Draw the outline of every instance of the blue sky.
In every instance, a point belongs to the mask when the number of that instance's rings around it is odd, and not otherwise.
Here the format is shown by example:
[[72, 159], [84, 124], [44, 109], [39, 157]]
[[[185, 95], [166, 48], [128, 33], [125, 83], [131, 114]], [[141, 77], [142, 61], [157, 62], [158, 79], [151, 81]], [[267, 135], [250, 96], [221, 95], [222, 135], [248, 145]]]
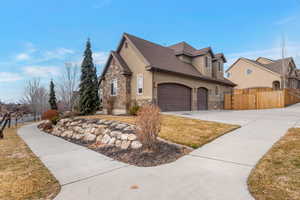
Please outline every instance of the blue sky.
[[39, 76], [44, 84], [48, 84], [49, 78], [58, 79], [65, 62], [80, 63], [86, 39], [91, 37], [95, 61], [100, 72], [110, 50], [115, 49], [124, 31], [163, 45], [169, 45], [181, 41], [185, 41], [197, 48], [211, 46], [215, 52], [223, 52], [230, 63], [241, 56], [252, 58], [263, 56], [275, 59], [280, 57], [280, 47], [281, 37], [284, 32], [286, 42], [287, 56], [293, 56], [300, 67], [300, 0], [267, 0], [261, 1], [257, 0], [247, 1], [196, 1], [154, 0], [150, 1], [140, 0], [123, 1], [119, 0], [50, 0], [45, 1], [35, 0], [12, 0], [1, 2], [0, 11], [1, 36], [0, 41], [0, 99], [7, 101], [15, 101], [21, 98], [26, 81]]

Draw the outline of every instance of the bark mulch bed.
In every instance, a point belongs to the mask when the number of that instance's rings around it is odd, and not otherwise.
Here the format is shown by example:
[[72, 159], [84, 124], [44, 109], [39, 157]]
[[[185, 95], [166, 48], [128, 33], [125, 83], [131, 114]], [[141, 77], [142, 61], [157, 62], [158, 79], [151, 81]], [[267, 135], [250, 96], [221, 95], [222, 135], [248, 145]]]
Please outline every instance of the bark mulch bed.
[[99, 153], [106, 155], [106, 156], [119, 161], [133, 165], [143, 167], [147, 167], [156, 166], [173, 162], [179, 158], [191, 152], [191, 149], [183, 146], [176, 145], [162, 141], [158, 141], [156, 145], [155, 151], [151, 151], [147, 150], [143, 147], [139, 149], [128, 149], [124, 150], [118, 147], [100, 144], [98, 145], [94, 143], [88, 143], [81, 140], [78, 140], [57, 136], [64, 139], [70, 142], [86, 147]]

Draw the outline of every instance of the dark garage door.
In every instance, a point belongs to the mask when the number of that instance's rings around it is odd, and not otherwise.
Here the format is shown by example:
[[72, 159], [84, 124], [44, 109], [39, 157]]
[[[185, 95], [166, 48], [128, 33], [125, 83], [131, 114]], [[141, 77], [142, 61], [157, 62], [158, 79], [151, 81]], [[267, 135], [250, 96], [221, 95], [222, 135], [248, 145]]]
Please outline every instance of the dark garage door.
[[160, 84], [158, 87], [158, 104], [161, 110], [164, 111], [187, 111], [191, 110], [191, 89], [185, 86], [177, 84], [167, 83], [169, 84]]
[[197, 100], [198, 110], [207, 110], [208, 108], [208, 90], [205, 88], [198, 88], [197, 95]]

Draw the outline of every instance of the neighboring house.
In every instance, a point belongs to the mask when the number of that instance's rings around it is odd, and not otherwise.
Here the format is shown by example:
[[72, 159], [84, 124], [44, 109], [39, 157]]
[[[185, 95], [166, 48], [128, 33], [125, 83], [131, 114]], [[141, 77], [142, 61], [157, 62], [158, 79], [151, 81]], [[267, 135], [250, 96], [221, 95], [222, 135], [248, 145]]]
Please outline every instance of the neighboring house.
[[115, 96], [113, 111], [116, 114], [126, 113], [131, 105], [135, 102], [140, 105], [146, 103], [156, 103], [160, 107], [162, 111], [181, 111], [196, 110], [219, 109], [223, 108], [223, 93], [231, 91], [235, 84], [223, 77], [223, 64], [226, 60], [223, 54], [214, 54], [210, 48], [196, 49], [184, 42], [179, 43], [168, 47], [159, 45], [125, 33], [122, 38], [116, 51], [112, 51], [110, 55], [100, 78], [100, 94], [104, 111], [106, 111], [112, 98]]
[[276, 89], [289, 88], [300, 88], [300, 70], [296, 66], [294, 61], [292, 57], [276, 60], [272, 60], [264, 57], [260, 57], [255, 60], [244, 58], [240, 58], [226, 71], [228, 79], [237, 84], [236, 89], [252, 88], [259, 87], [267, 87]]

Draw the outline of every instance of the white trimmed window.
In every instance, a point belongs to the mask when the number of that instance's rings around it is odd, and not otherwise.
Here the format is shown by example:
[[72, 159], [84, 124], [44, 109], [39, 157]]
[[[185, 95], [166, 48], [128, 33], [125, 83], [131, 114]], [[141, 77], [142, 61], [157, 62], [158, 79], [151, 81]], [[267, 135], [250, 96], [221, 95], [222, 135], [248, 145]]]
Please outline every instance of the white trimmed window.
[[221, 73], [222, 69], [222, 63], [220, 62], [218, 62], [218, 69]]
[[143, 94], [143, 74], [142, 76], [141, 74], [137, 76], [137, 94], [139, 95]]
[[211, 57], [210, 56], [206, 56], [205, 59], [205, 65], [207, 68], [211, 68], [212, 62]]
[[117, 94], [117, 79], [113, 79], [111, 83], [111, 96], [116, 96]]

